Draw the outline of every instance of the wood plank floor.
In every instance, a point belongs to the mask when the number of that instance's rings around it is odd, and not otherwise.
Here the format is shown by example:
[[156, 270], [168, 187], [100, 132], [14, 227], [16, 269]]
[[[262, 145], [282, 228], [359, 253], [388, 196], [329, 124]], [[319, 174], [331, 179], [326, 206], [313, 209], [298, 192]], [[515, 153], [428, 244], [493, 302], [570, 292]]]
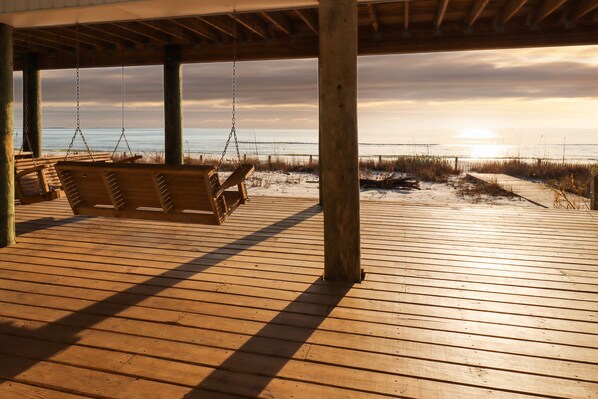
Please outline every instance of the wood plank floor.
[[505, 174], [477, 173], [469, 172], [467, 175], [483, 182], [493, 184], [498, 184], [501, 188], [544, 208], [552, 208], [575, 209], [590, 210], [590, 199], [575, 194], [567, 193], [565, 198], [546, 185], [521, 179]]
[[362, 202], [363, 262], [367, 275], [363, 284], [348, 286], [323, 282], [322, 212], [312, 199], [257, 197], [220, 227], [144, 221], [73, 217], [65, 201], [17, 207], [19, 244], [0, 250], [0, 398], [116, 398], [120, 399], [261, 397], [266, 398], [598, 398], [598, 213], [516, 208], [413, 205], [384, 202]]

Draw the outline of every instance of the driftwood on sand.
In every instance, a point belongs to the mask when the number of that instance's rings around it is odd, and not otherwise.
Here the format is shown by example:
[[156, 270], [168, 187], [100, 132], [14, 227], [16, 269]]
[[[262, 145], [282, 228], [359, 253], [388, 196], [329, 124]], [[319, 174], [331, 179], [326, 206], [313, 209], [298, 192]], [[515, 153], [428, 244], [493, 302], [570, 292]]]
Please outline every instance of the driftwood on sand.
[[404, 189], [420, 189], [419, 181], [417, 179], [410, 177], [395, 177], [394, 173], [387, 175], [383, 176], [377, 179], [364, 178], [360, 178], [360, 186], [363, 188], [376, 189], [395, 189], [399, 188]]

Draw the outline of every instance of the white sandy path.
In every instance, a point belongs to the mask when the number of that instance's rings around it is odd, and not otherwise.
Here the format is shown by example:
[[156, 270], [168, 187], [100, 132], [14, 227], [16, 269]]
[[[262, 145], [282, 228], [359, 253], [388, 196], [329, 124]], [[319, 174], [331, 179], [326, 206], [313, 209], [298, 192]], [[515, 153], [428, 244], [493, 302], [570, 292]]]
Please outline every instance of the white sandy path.
[[[512, 198], [483, 196], [475, 198], [469, 197], [460, 197], [452, 184], [420, 182], [421, 190], [361, 190], [361, 199], [397, 201], [419, 203], [448, 204], [469, 204], [473, 203], [504, 206], [533, 207], [538, 207], [527, 201], [516, 197]], [[319, 184], [317, 175], [305, 173], [261, 172], [257, 172], [248, 180], [248, 188], [250, 196], [280, 196], [318, 198], [319, 194]], [[225, 178], [223, 173], [221, 179]]]

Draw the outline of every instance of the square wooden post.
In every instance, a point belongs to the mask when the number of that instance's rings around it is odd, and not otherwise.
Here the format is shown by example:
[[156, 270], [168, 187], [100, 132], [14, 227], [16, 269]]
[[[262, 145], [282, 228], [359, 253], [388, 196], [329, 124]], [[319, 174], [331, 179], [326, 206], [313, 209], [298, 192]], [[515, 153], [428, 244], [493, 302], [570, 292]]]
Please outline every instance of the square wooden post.
[[598, 210], [598, 174], [594, 174], [592, 178], [591, 187], [591, 205], [590, 209], [593, 210]]
[[170, 164], [179, 165], [183, 164], [183, 140], [182, 117], [182, 85], [181, 62], [180, 47], [176, 45], [165, 46], [164, 76], [164, 105], [165, 127], [165, 163]]
[[12, 27], [0, 23], [0, 248], [14, 244], [16, 239], [15, 230], [14, 185], [13, 121], [13, 56]]
[[41, 100], [41, 91], [40, 70], [38, 64], [38, 60], [37, 53], [27, 53], [25, 59], [23, 71], [23, 149], [26, 151], [31, 151], [35, 157], [41, 157], [42, 149], [42, 123]]
[[362, 277], [360, 259], [360, 219], [357, 108], [357, 0], [319, 0], [319, 36], [320, 40], [319, 61], [320, 165], [322, 196], [324, 213], [325, 279], [330, 280], [350, 282], [360, 282]]

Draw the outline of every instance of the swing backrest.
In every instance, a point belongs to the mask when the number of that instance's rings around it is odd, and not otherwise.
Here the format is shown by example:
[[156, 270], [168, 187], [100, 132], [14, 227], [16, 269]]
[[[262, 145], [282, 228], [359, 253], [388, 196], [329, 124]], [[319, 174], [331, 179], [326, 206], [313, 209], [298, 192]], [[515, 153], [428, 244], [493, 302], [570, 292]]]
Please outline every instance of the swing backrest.
[[[38, 166], [44, 166], [44, 174], [49, 187], [60, 187], [60, 181], [55, 169], [54, 166], [57, 162], [65, 160], [65, 156], [52, 156], [48, 157], [37, 158], [29, 157], [20, 157], [15, 160], [15, 172], [18, 173], [23, 171], [30, 170]], [[93, 153], [93, 162], [111, 162], [111, 154], [107, 152]], [[86, 154], [70, 154], [68, 160], [85, 161], [92, 161], [91, 155], [84, 153]], [[23, 185], [37, 185], [35, 174], [27, 174], [21, 180]]]
[[[243, 165], [238, 169], [242, 172], [233, 173], [232, 180], [221, 185], [214, 167], [206, 165], [119, 164], [111, 163], [69, 162], [58, 162], [56, 168], [71, 207], [76, 215], [101, 216], [162, 220], [208, 224], [220, 224], [241, 204], [247, 202], [247, 195], [243, 181], [253, 172], [253, 165]], [[224, 189], [237, 185], [237, 191], [224, 191]]]

